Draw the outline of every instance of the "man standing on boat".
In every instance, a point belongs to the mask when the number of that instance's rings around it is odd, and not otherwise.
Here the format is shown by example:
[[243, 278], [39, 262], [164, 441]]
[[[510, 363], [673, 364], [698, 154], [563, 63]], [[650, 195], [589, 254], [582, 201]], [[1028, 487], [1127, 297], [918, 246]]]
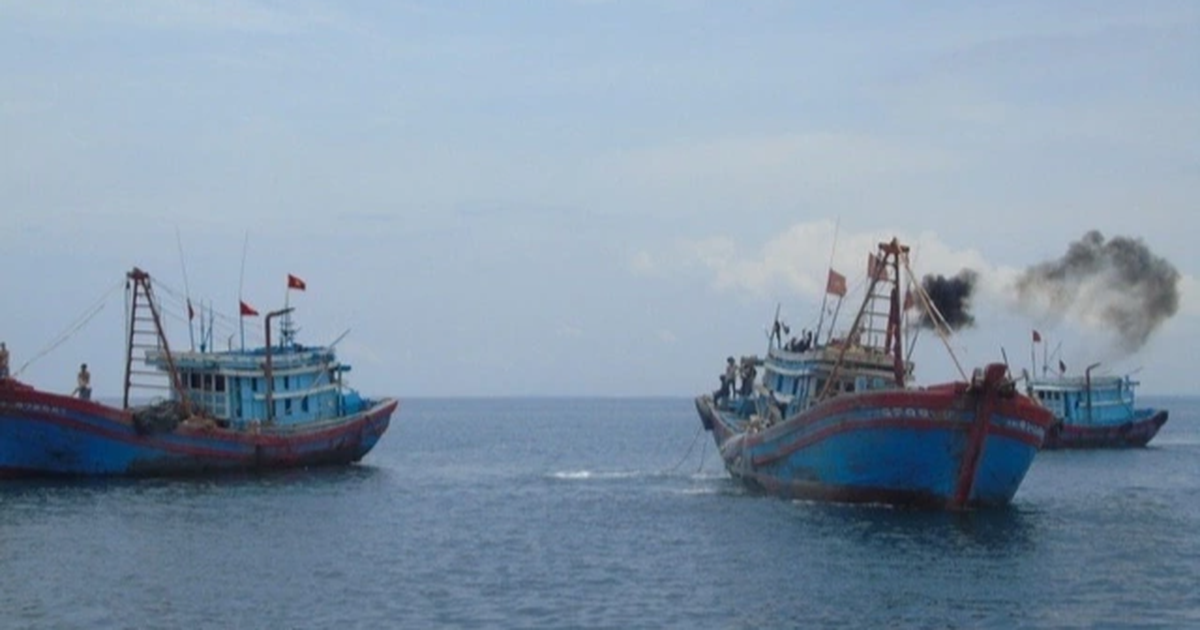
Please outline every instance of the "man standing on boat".
[[9, 375], [9, 352], [7, 349], [5, 342], [0, 342], [0, 379], [7, 378]]
[[757, 373], [755, 365], [755, 359], [752, 357], [743, 357], [742, 361], [741, 374], [742, 384], [739, 392], [742, 397], [749, 397], [753, 392], [753, 388]]
[[91, 389], [90, 386], [90, 374], [87, 368], [87, 364], [83, 363], [77, 376], [77, 387], [75, 392], [81, 400], [90, 400]]
[[736, 384], [737, 368], [734, 358], [732, 356], [727, 358], [727, 363], [725, 371], [720, 377], [720, 388], [713, 396], [714, 403], [718, 403], [729, 398]]

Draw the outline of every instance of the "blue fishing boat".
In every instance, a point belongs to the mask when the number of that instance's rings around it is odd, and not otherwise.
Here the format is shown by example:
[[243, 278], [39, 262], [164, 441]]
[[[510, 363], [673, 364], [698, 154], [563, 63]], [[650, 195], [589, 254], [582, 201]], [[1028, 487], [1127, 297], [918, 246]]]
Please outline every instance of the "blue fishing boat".
[[[1046, 409], [1017, 390], [1004, 364], [994, 362], [960, 381], [925, 387], [910, 386], [914, 366], [905, 353], [902, 330], [901, 273], [907, 274], [914, 300], [947, 335], [949, 328], [908, 267], [908, 248], [893, 239], [870, 257], [864, 300], [847, 332], [820, 341], [820, 333], [783, 343], [782, 337], [773, 333], [765, 357], [742, 357], [742, 387], [733, 390], [727, 377], [718, 393], [697, 396], [695, 403], [705, 428], [712, 432], [728, 473], [752, 489], [788, 498], [958, 509], [1010, 503], [1055, 419]], [[830, 270], [826, 293], [846, 295], [845, 277]]]
[[1093, 375], [1098, 363], [1087, 366], [1083, 376], [1065, 376], [1065, 365], [1059, 374], [1030, 378], [1027, 383], [1027, 392], [1052, 412], [1058, 421], [1047, 433], [1045, 449], [1123, 448], [1146, 446], [1155, 436], [1168, 419], [1168, 410], [1136, 406], [1135, 389], [1138, 384], [1130, 375]]
[[[264, 320], [266, 344], [253, 349], [172, 352], [162, 325], [163, 318], [147, 273], [136, 268], [127, 274], [127, 336], [123, 401], [120, 407], [91, 400], [86, 386], [71, 395], [42, 391], [12, 377], [0, 378], [0, 478], [39, 476], [141, 476], [186, 475], [353, 463], [363, 458], [383, 435], [399, 403], [393, 398], [365, 399], [343, 380], [350, 367], [337, 359], [333, 347], [310, 347], [295, 342], [290, 307], [267, 314]], [[169, 392], [146, 404], [132, 404], [130, 393], [158, 387]], [[272, 323], [283, 321], [278, 342], [272, 343]], [[301, 280], [289, 275], [289, 288], [304, 288]], [[243, 303], [243, 315], [258, 314]]]

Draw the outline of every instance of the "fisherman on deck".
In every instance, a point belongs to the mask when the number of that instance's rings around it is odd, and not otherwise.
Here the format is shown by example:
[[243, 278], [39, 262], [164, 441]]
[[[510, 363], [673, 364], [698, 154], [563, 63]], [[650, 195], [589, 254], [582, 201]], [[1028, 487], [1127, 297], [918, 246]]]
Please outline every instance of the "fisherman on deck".
[[9, 352], [7, 349], [5, 342], [0, 342], [0, 379], [7, 378], [9, 375]]
[[756, 377], [755, 359], [751, 358], [742, 358], [741, 374], [742, 384], [739, 392], [742, 397], [749, 397], [752, 393], [754, 384]]
[[790, 335], [790, 329], [788, 325], [776, 319], [773, 326], [771, 337], [774, 341], [777, 348], [782, 348], [784, 344], [782, 339], [784, 335]]
[[735, 386], [737, 374], [737, 367], [733, 356], [727, 358], [727, 363], [725, 371], [720, 377], [720, 389], [713, 394], [714, 403], [718, 403], [729, 398]]
[[87, 364], [83, 363], [77, 376], [77, 387], [74, 393], [82, 400], [90, 400], [91, 393], [90, 382], [90, 374], [87, 368]]

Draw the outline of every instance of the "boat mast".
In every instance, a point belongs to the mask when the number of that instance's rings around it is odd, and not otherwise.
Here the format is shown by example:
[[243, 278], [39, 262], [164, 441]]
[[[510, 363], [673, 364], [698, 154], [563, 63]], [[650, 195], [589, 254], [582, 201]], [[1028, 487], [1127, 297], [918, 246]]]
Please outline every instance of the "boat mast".
[[[882, 278], [893, 284], [889, 297], [889, 306], [886, 338], [890, 339], [894, 333], [898, 338], [899, 324], [899, 261], [901, 254], [906, 254], [909, 250], [908, 246], [901, 245], [896, 237], [891, 242], [879, 244], [881, 254], [875, 267], [868, 270], [868, 282], [863, 301], [841, 346], [831, 372], [817, 398], [819, 400], [826, 398], [836, 383], [846, 353], [850, 346], [861, 333], [864, 318], [870, 304], [875, 297], [875, 289]], [[897, 385], [903, 386], [905, 373], [901, 345], [897, 338], [895, 344], [894, 374]], [[896, 272], [895, 277], [879, 271], [886, 269], [890, 264]]]
[[888, 261], [887, 255], [891, 255], [890, 262], [892, 270], [890, 277], [894, 279], [889, 298], [889, 310], [885, 336], [885, 353], [891, 350], [893, 355], [893, 368], [897, 386], [904, 386], [905, 380], [904, 357], [902, 347], [900, 285], [900, 259], [902, 254], [907, 254], [909, 247], [900, 245], [895, 238], [887, 247], [887, 252], [884, 259], [879, 262], [879, 268], [887, 269]]
[[[186, 415], [191, 415], [192, 411], [190, 402], [183, 387], [162, 325], [162, 321], [152, 292], [149, 274], [135, 267], [127, 276], [127, 290], [131, 291], [128, 328], [123, 404], [124, 409], [129, 409], [130, 390], [133, 386], [133, 361], [136, 348], [161, 350], [164, 356], [171, 386]], [[156, 344], [137, 343], [138, 337], [153, 336]], [[139, 329], [137, 323], [153, 324], [153, 330]], [[141, 307], [149, 310], [149, 319], [138, 314]]]

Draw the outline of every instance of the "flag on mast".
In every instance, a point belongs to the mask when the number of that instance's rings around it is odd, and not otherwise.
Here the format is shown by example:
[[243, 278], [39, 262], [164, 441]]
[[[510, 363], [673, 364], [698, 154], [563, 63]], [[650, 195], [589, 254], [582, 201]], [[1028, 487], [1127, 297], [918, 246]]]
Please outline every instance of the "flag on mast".
[[828, 273], [826, 293], [835, 295], [839, 297], [844, 297], [847, 292], [846, 277], [830, 268]]
[[287, 279], [287, 288], [303, 291], [306, 290], [306, 284], [304, 280], [292, 274], [288, 274]]
[[244, 301], [240, 301], [240, 316], [258, 316], [259, 312], [251, 306]]

